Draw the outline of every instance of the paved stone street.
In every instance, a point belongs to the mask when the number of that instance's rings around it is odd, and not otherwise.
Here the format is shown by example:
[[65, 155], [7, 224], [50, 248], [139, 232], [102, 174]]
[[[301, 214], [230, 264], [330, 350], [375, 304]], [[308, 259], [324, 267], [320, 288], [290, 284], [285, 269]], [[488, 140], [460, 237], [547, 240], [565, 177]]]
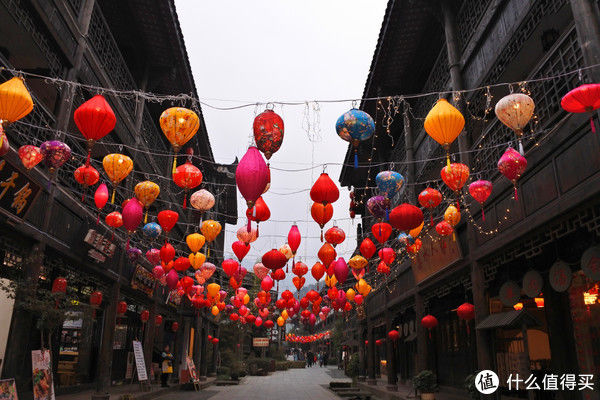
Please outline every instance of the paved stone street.
[[160, 398], [160, 400], [177, 400], [184, 398], [191, 400], [217, 399], [240, 400], [314, 400], [339, 399], [335, 394], [327, 389], [330, 381], [348, 380], [343, 375], [336, 367], [325, 368], [313, 367], [302, 369], [293, 369], [275, 372], [267, 376], [246, 376], [240, 385], [232, 386], [211, 387], [196, 394], [189, 392], [174, 392]]

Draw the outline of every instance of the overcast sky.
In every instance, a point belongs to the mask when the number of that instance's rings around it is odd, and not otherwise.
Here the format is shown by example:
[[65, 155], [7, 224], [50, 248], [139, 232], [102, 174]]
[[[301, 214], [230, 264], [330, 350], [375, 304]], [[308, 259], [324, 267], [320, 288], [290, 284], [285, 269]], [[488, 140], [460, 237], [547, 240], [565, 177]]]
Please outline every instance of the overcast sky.
[[[176, 5], [199, 96], [208, 103], [218, 106], [229, 106], [247, 103], [294, 100], [344, 99], [361, 98], [376, 44], [387, 0], [217, 1], [176, 0]], [[270, 192], [263, 196], [271, 211], [271, 220], [260, 225], [260, 236], [243, 262], [249, 272], [264, 252], [284, 244], [292, 223], [276, 221], [297, 221], [303, 239], [297, 257], [311, 267], [318, 259], [316, 254], [321, 245], [319, 228], [310, 215], [311, 202], [308, 190], [321, 172], [323, 167], [310, 169], [311, 165], [342, 162], [348, 145], [335, 134], [335, 122], [340, 115], [352, 106], [348, 103], [320, 104], [320, 113], [310, 112], [309, 119], [316, 127], [310, 136], [306, 129], [305, 106], [276, 106], [275, 110], [285, 121], [285, 136], [281, 149], [271, 157], [272, 179]], [[216, 162], [228, 163], [243, 156], [250, 142], [254, 116], [265, 109], [252, 107], [231, 111], [222, 111], [203, 106], [203, 112]], [[346, 241], [337, 247], [338, 254], [347, 260], [356, 246], [356, 219], [352, 225], [348, 212], [349, 200], [347, 188], [341, 188], [339, 200], [334, 204], [334, 218], [325, 228], [333, 227], [333, 221], [346, 232]], [[226, 225], [225, 252], [232, 258], [231, 243], [236, 240], [235, 232], [245, 221], [245, 202], [238, 191], [239, 223], [235, 226]], [[341, 166], [329, 165], [326, 170], [337, 185]], [[291, 268], [284, 286], [291, 287]], [[302, 169], [306, 171], [281, 171], [276, 169]], [[315, 282], [308, 273], [307, 284]], [[316, 141], [309, 140], [309, 136], [316, 137]]]

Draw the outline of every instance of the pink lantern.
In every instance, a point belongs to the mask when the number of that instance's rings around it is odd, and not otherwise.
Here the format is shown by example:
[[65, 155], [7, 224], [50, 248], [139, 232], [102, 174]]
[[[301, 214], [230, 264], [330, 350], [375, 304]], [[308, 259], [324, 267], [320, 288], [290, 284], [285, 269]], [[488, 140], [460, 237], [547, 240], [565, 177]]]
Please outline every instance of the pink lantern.
[[485, 180], [477, 180], [469, 185], [468, 189], [470, 194], [475, 200], [479, 202], [481, 206], [482, 216], [482, 220], [485, 221], [484, 206], [484, 202], [488, 199], [491, 194], [492, 190], [492, 182]]
[[40, 152], [40, 148], [32, 145], [24, 145], [18, 149], [18, 154], [24, 166], [29, 170], [35, 167], [38, 163], [42, 161], [43, 157], [42, 153]]
[[159, 250], [155, 248], [152, 248], [147, 251], [145, 255], [147, 259], [151, 264], [156, 265], [160, 264], [161, 260], [160, 257], [160, 250]]
[[261, 280], [262, 280], [266, 277], [270, 270], [261, 263], [258, 263], [254, 265], [253, 270], [256, 276]]
[[[143, 218], [143, 205], [135, 198], [133, 198], [128, 200], [123, 208], [122, 215], [123, 221], [123, 225], [127, 231], [129, 235], [133, 234], [141, 222]], [[127, 244], [127, 248], [129, 248], [129, 238], [128, 236]]]
[[525, 170], [527, 166], [527, 160], [517, 151], [513, 148], [509, 147], [504, 153], [498, 162], [498, 168], [501, 173], [508, 179], [513, 182], [515, 195], [515, 200], [518, 200], [517, 185], [517, 179], [519, 179]]
[[174, 268], [170, 270], [166, 276], [166, 282], [168, 287], [172, 290], [176, 289], [177, 285], [179, 281], [179, 277], [177, 273]]
[[246, 226], [241, 226], [237, 231], [237, 236], [238, 240], [247, 244], [251, 243], [257, 240], [258, 236], [258, 229], [253, 227], [252, 226], [250, 230], [248, 230]]
[[340, 257], [335, 263], [334, 266], [334, 274], [336, 278], [340, 284], [344, 284], [347, 278], [348, 274], [348, 266], [344, 259]]
[[158, 265], [154, 267], [152, 272], [155, 279], [160, 280], [165, 274], [165, 272], [162, 266]]
[[[240, 192], [247, 202], [248, 209], [252, 209], [256, 200], [262, 195], [269, 181], [269, 170], [262, 156], [256, 147], [250, 146], [247, 151], [238, 164], [236, 171], [236, 183]], [[250, 230], [250, 218], [247, 229]]]

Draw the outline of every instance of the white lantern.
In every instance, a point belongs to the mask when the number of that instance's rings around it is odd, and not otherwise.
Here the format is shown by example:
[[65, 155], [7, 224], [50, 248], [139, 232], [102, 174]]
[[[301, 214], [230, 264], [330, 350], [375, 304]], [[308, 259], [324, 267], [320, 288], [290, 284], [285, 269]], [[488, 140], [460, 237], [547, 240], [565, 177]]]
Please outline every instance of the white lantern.
[[213, 195], [208, 191], [204, 189], [202, 189], [193, 193], [190, 197], [190, 202], [192, 207], [203, 212], [209, 210], [213, 207], [215, 203], [215, 199]]
[[515, 93], [502, 97], [495, 106], [495, 113], [499, 120], [515, 132], [518, 138], [519, 144], [519, 149], [522, 155], [523, 153], [523, 149], [521, 139], [523, 133], [523, 129], [532, 118], [535, 106], [533, 99], [528, 95], [521, 93]]
[[253, 227], [252, 226], [249, 232], [246, 226], [241, 226], [237, 231], [237, 239], [245, 243], [251, 243], [257, 240], [258, 236], [258, 232], [257, 228]]

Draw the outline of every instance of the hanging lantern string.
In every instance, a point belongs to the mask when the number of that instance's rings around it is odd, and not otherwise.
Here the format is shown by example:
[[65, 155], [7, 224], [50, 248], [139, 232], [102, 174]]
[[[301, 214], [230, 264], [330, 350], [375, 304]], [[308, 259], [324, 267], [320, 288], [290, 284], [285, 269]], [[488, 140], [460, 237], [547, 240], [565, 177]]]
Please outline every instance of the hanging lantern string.
[[[96, 93], [101, 93], [133, 100], [141, 98], [146, 101], [158, 103], [167, 102], [191, 103], [197, 106], [201, 105], [212, 109], [226, 111], [268, 105], [306, 106], [307, 103], [354, 103], [370, 101], [385, 100], [391, 96], [366, 97], [361, 99], [324, 99], [309, 101], [305, 100], [297, 101], [257, 101], [247, 102], [243, 100], [210, 98], [200, 98], [190, 94], [165, 95], [137, 90], [122, 90], [86, 84], [5, 67], [0, 67], [0, 71], [7, 71], [15, 76], [28, 77], [43, 79], [46, 83], [54, 85], [61, 89], [68, 88], [80, 88]], [[504, 82], [458, 91], [462, 94], [499, 87], [510, 87], [529, 83], [544, 82], [569, 77], [573, 75], [579, 76], [582, 72], [598, 68], [600, 64], [594, 64], [551, 76], [536, 78], [524, 81]], [[395, 95], [394, 98], [411, 99], [430, 96], [439, 98], [443, 96], [454, 95], [457, 91], [448, 90], [423, 93]], [[239, 105], [225, 107], [213, 105], [207, 101], [239, 103]]]

